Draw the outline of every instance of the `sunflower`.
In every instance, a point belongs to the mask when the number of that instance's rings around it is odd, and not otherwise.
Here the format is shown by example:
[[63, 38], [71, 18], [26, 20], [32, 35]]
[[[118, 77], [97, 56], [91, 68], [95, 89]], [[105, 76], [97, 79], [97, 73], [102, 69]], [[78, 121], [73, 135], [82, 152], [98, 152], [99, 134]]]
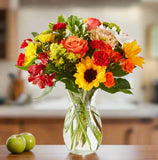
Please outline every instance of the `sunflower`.
[[137, 65], [142, 68], [143, 67], [142, 64], [146, 63], [144, 62], [144, 58], [136, 56], [140, 53], [141, 49], [139, 45], [138, 46], [136, 40], [132, 41], [134, 42], [129, 43], [125, 43], [123, 46], [123, 50], [126, 58], [130, 59], [135, 65]]
[[105, 74], [106, 67], [96, 66], [97, 65], [93, 64], [93, 60], [88, 57], [88, 55], [85, 59], [81, 59], [81, 62], [78, 64], [76, 64], [77, 71], [78, 72], [74, 74], [75, 79], [76, 77], [75, 83], [80, 87], [78, 88], [83, 88], [85, 90], [89, 90], [94, 87], [98, 87], [100, 82], [104, 82], [106, 81]]

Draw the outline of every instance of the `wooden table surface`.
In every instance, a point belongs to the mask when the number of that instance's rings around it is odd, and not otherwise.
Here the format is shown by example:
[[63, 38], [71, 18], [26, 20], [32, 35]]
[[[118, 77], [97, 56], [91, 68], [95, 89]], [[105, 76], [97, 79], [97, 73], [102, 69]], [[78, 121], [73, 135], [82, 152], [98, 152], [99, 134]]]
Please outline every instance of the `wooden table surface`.
[[31, 151], [33, 152], [24, 152], [20, 154], [10, 154], [6, 148], [6, 146], [0, 146], [0, 160], [158, 160], [158, 146], [154, 146], [150, 145], [146, 146], [137, 146], [127, 145], [129, 146], [123, 145], [102, 145], [99, 149], [96, 154], [93, 154], [82, 157], [83, 156], [69, 154], [69, 153], [65, 146], [63, 145], [38, 145]]

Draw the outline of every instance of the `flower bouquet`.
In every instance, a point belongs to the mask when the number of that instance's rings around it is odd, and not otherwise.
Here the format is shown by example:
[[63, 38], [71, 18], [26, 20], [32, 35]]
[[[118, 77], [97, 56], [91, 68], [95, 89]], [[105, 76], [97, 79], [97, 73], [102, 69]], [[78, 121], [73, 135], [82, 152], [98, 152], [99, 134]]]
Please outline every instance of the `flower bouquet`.
[[137, 56], [141, 50], [140, 46], [138, 46], [136, 40], [131, 40], [127, 34], [123, 33], [119, 27], [115, 23], [102, 22], [95, 18], [91, 18], [85, 19], [72, 15], [66, 19], [62, 14], [57, 18], [57, 23], [51, 22], [48, 24], [49, 28], [41, 33], [31, 32], [35, 39], [25, 39], [21, 45], [21, 49], [25, 49], [24, 53], [20, 53], [17, 62], [17, 68], [28, 71], [29, 74], [28, 81], [38, 85], [41, 89], [45, 88], [42, 96], [44, 96], [50, 92], [58, 81], [63, 82], [70, 96], [72, 103], [67, 113], [64, 124], [63, 134], [65, 143], [70, 152], [76, 154], [88, 154], [96, 152], [102, 141], [102, 126], [99, 114], [96, 108], [91, 105], [91, 100], [96, 90], [100, 89], [106, 92], [113, 94], [117, 92], [122, 92], [128, 94], [132, 94], [130, 84], [126, 79], [122, 78], [132, 72], [136, 66], [142, 67], [144, 62], [144, 58]]

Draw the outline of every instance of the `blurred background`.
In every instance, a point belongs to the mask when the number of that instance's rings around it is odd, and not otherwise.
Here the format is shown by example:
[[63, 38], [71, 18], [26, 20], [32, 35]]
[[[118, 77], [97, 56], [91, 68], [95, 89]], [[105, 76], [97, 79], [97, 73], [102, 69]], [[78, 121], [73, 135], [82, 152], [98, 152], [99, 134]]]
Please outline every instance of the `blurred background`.
[[158, 144], [158, 80], [158, 24], [158, 0], [98, 0], [68, 0], [70, 1], [58, 0], [0, 0], [0, 144], [4, 144], [7, 137], [13, 134], [26, 131], [32, 133], [36, 136], [38, 144], [63, 144], [62, 133], [63, 123], [65, 115], [70, 103], [68, 97], [67, 92], [64, 88], [63, 84], [59, 83], [47, 97], [39, 99], [33, 99], [40, 96], [42, 92], [38, 87], [33, 85], [27, 81], [28, 74], [24, 72], [20, 72], [15, 66], [17, 58], [20, 52], [20, 45], [23, 40], [27, 38], [32, 38], [30, 33], [34, 31], [39, 33], [46, 29], [49, 22], [54, 21], [55, 23], [58, 15], [63, 14], [66, 18], [72, 14], [85, 18], [90, 17], [94, 17], [104, 21], [116, 23], [126, 33], [132, 38], [137, 40], [142, 49], [141, 56], [145, 57], [145, 63], [143, 70], [137, 67], [132, 75], [126, 76], [130, 82], [132, 87], [133, 95], [127, 95], [119, 93], [113, 95], [100, 91], [96, 93], [94, 101], [101, 114], [103, 122], [103, 144]]

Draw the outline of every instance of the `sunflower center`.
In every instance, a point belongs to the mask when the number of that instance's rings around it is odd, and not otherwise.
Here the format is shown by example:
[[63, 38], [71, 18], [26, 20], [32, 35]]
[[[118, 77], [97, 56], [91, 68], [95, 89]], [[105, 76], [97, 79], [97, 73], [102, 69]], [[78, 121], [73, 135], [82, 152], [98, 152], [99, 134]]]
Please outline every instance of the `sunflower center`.
[[97, 71], [92, 69], [89, 69], [84, 72], [84, 77], [87, 82], [90, 83], [95, 79], [96, 79]]

